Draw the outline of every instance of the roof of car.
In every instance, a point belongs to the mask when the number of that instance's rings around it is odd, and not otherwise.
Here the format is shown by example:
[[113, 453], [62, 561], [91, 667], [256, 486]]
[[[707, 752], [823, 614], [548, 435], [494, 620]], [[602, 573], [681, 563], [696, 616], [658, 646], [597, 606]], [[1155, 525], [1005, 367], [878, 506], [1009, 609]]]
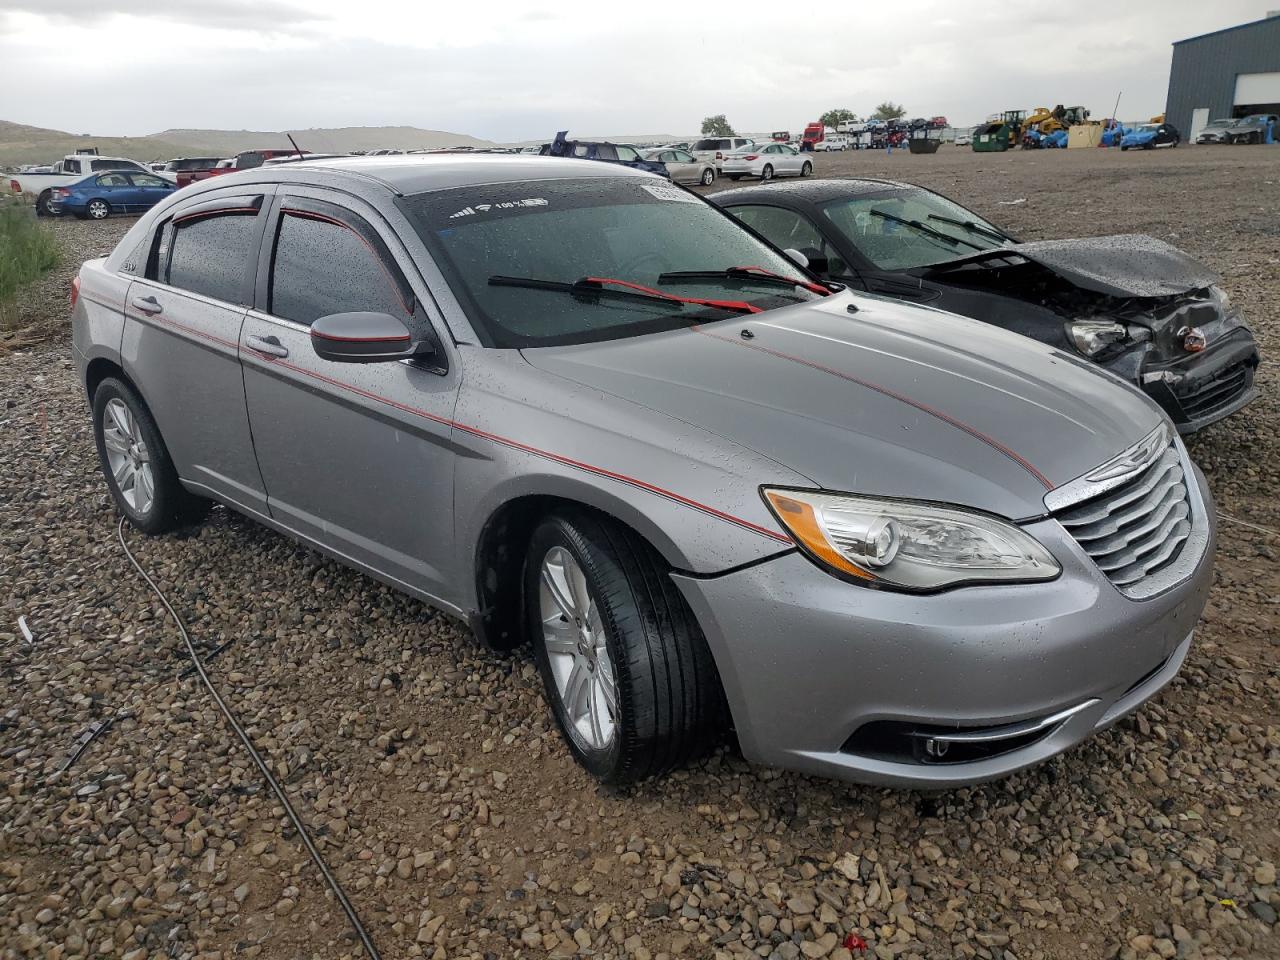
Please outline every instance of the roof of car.
[[264, 166], [232, 175], [246, 182], [281, 181], [301, 181], [316, 173], [352, 176], [379, 183], [401, 195], [410, 195], [454, 187], [494, 183], [576, 178], [629, 177], [653, 177], [657, 175], [619, 165], [581, 159], [511, 154], [436, 154], [429, 155], [358, 156], [299, 161], [294, 163]]
[[896, 181], [875, 179], [847, 178], [843, 179], [800, 179], [787, 182], [774, 182], [722, 191], [710, 195], [710, 199], [718, 203], [734, 200], [758, 199], [762, 197], [782, 197], [816, 203], [822, 203], [841, 198], [871, 194], [889, 189], [913, 189], [914, 185]]

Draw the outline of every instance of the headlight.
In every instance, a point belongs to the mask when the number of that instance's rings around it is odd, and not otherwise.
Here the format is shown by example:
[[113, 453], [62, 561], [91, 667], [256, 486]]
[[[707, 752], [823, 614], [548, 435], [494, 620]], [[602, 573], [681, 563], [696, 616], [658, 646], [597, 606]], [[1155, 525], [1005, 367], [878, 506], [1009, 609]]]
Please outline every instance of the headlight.
[[1128, 329], [1125, 325], [1111, 321], [1090, 319], [1073, 321], [1066, 324], [1067, 334], [1077, 349], [1086, 356], [1095, 356], [1113, 344], [1122, 342], [1128, 338]]
[[969, 583], [1053, 580], [1061, 571], [1057, 561], [1038, 541], [1008, 522], [987, 515], [922, 503], [765, 487], [762, 494], [775, 515], [811, 559], [835, 574], [873, 585], [916, 591], [929, 591]]

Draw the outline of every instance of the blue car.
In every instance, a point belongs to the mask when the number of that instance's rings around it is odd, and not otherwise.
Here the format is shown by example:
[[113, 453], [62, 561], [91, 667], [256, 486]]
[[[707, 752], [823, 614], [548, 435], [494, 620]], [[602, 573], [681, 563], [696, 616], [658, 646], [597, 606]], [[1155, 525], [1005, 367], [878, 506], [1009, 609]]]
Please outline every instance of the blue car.
[[68, 186], [54, 188], [48, 210], [55, 215], [70, 213], [78, 217], [99, 220], [104, 219], [114, 213], [143, 213], [178, 189], [176, 185], [160, 177], [148, 173], [114, 170], [91, 175]]
[[1157, 124], [1144, 124], [1125, 134], [1120, 143], [1121, 150], [1127, 150], [1131, 148], [1152, 149], [1159, 147], [1176, 147], [1180, 141], [1180, 136], [1177, 130], [1171, 124], [1165, 123]]

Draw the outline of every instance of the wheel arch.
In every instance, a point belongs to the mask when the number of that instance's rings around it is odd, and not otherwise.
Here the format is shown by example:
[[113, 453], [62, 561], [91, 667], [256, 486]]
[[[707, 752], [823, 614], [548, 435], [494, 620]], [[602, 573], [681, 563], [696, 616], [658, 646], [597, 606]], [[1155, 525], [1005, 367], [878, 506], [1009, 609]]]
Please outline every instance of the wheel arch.
[[91, 403], [99, 385], [108, 377], [114, 377], [123, 381], [131, 386], [141, 397], [143, 395], [137, 384], [129, 377], [117, 360], [104, 356], [98, 356], [88, 361], [84, 377], [84, 384], [87, 395]]
[[593, 513], [625, 527], [649, 545], [673, 569], [684, 569], [684, 554], [663, 534], [654, 535], [657, 528], [621, 501], [607, 502], [598, 497], [576, 496], [566, 491], [521, 494], [510, 497], [491, 509], [479, 529], [471, 557], [470, 574], [474, 579], [475, 601], [469, 620], [473, 631], [485, 646], [496, 651], [510, 651], [523, 643], [523, 568], [530, 539], [537, 525], [550, 514], [558, 510]]

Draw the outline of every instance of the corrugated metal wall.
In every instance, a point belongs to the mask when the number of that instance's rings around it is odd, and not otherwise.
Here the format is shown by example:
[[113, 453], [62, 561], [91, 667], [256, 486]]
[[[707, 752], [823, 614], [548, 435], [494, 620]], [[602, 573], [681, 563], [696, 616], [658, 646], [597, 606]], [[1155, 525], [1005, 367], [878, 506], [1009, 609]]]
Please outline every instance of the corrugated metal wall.
[[1174, 43], [1165, 118], [1185, 136], [1189, 135], [1193, 109], [1208, 106], [1210, 119], [1231, 116], [1237, 74], [1280, 71], [1280, 16]]

